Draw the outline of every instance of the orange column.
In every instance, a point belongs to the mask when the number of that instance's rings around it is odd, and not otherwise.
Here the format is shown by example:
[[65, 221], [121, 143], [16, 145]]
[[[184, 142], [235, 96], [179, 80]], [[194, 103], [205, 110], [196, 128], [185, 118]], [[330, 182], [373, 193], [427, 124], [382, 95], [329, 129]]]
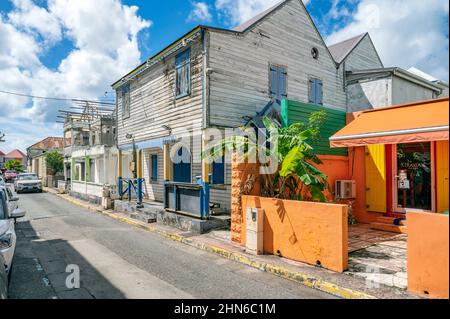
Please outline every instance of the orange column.
[[243, 210], [242, 195], [260, 195], [259, 172], [259, 165], [255, 164], [239, 162], [238, 156], [235, 152], [232, 156], [232, 171], [231, 200], [231, 240], [244, 246], [246, 241], [245, 228], [245, 219]]

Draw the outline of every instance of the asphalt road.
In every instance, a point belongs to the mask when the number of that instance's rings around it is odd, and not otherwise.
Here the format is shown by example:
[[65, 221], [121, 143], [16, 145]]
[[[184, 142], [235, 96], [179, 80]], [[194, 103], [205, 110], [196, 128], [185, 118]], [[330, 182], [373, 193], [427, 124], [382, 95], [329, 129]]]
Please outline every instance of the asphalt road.
[[[203, 298], [266, 298], [270, 299], [287, 298], [303, 299], [334, 298], [329, 295], [251, 268], [167, 239], [98, 214], [84, 210], [53, 195], [43, 194], [20, 194], [20, 204], [27, 212], [27, 217], [16, 224], [18, 239], [10, 289], [10, 298], [22, 299], [27, 298], [95, 298], [99, 299], [120, 298], [171, 298], [180, 299]], [[77, 273], [77, 267], [80, 272], [80, 288], [68, 288], [66, 284], [69, 275]], [[66, 272], [67, 265], [71, 265], [71, 273]], [[77, 283], [70, 279], [68, 283]]]

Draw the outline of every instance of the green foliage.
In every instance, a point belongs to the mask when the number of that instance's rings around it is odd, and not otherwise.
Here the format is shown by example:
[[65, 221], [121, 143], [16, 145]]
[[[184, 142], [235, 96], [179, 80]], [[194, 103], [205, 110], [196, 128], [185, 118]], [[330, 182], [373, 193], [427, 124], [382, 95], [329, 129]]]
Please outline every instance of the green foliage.
[[58, 173], [63, 171], [64, 165], [64, 160], [63, 156], [57, 151], [55, 150], [50, 152], [46, 153], [45, 157], [47, 168], [51, 170], [55, 176]]
[[258, 147], [255, 131], [251, 128], [240, 128], [244, 135], [231, 136], [208, 148], [203, 152], [202, 157], [213, 161], [219, 158], [225, 153], [230, 153], [240, 149], [241, 160], [250, 157], [254, 157], [258, 150], [279, 161], [279, 170], [274, 174], [261, 175], [262, 196], [285, 199], [326, 202], [324, 191], [330, 190], [327, 181], [328, 177], [313, 165], [322, 163], [314, 153], [313, 147], [309, 143], [314, 141], [320, 137], [320, 130], [327, 118], [327, 113], [323, 111], [311, 113], [308, 123], [297, 123], [285, 128], [279, 128], [274, 121], [267, 117], [262, 120], [268, 132], [268, 144], [278, 146], [274, 148]]
[[21, 173], [25, 171], [22, 162], [19, 160], [8, 160], [4, 165], [5, 169], [7, 170], [16, 171], [17, 173]]

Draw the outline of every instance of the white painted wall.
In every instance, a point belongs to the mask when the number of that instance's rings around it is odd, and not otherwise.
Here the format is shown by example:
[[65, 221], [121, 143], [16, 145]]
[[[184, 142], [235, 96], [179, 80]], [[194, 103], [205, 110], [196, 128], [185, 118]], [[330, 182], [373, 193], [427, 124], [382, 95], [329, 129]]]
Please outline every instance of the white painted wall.
[[392, 77], [363, 82], [350, 85], [347, 87], [348, 101], [349, 108], [347, 112], [354, 112], [384, 107], [392, 105]]
[[408, 103], [433, 99], [437, 97], [433, 92], [433, 91], [429, 89], [412, 82], [406, 80], [402, 78], [396, 76], [393, 78], [392, 89], [392, 94], [393, 105], [407, 104]]

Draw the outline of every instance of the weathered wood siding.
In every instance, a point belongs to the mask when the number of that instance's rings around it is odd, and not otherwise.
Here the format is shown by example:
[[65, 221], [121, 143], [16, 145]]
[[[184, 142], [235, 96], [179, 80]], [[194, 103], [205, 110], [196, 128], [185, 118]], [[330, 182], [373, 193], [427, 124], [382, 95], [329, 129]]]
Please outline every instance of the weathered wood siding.
[[[343, 84], [343, 69], [337, 69], [321, 38], [304, 8], [299, 1], [290, 1], [280, 9], [264, 20], [251, 31], [241, 35], [219, 32], [211, 32], [210, 36], [209, 53], [209, 66], [211, 70], [209, 92], [209, 117], [211, 126], [237, 127], [243, 123], [242, 116], [253, 116], [269, 102], [269, 64], [287, 66], [287, 93], [289, 99], [308, 102], [308, 82], [310, 77], [315, 77], [323, 80], [324, 88], [324, 104], [329, 107], [345, 110], [346, 100]], [[311, 50], [315, 46], [320, 51], [318, 60], [312, 59]]]
[[193, 131], [193, 121], [202, 122], [203, 116], [203, 57], [201, 41], [197, 40], [191, 43], [191, 95], [183, 98], [175, 99], [175, 59], [176, 53], [172, 55], [163, 62], [158, 63], [138, 76], [130, 82], [130, 118], [122, 118], [122, 106], [121, 91], [118, 90], [117, 102], [118, 114], [118, 142], [119, 146], [132, 142], [125, 138], [126, 134], [133, 134], [136, 142], [145, 141], [167, 136], [169, 132], [161, 126], [166, 125], [172, 128], [172, 134], [177, 135]]
[[356, 70], [373, 69], [382, 68], [383, 66], [377, 54], [376, 48], [374, 46], [368, 35], [367, 34], [364, 38], [352, 52], [348, 56], [345, 60], [345, 70], [348, 71]]

